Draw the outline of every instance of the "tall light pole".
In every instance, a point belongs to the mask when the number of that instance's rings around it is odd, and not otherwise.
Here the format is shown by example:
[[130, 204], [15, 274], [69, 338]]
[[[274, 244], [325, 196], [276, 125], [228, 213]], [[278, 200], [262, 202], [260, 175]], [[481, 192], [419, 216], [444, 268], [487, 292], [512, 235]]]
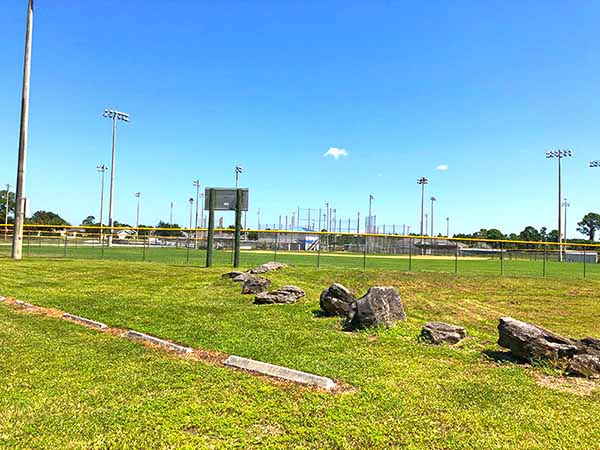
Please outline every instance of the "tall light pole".
[[196, 231], [195, 232], [196, 246], [197, 248], [199, 235], [198, 232], [199, 208], [200, 187], [200, 183], [198, 179], [193, 182], [193, 186], [196, 187], [196, 199], [195, 220], [195, 227]]
[[196, 200], [195, 221], [195, 228], [198, 228], [199, 208], [200, 187], [200, 183], [198, 179], [193, 182], [193, 186], [196, 187]]
[[430, 198], [431, 202], [431, 236], [434, 237], [434, 204], [437, 199], [437, 198], [433, 196]]
[[561, 162], [563, 158], [569, 157], [573, 157], [573, 153], [571, 149], [564, 150], [560, 149], [546, 152], [546, 158], [550, 159], [553, 158], [557, 158], [558, 162], [558, 231], [559, 253], [559, 262], [563, 262], [563, 256], [562, 241], [563, 239], [561, 213], [562, 215], [562, 171]]
[[[567, 241], [567, 209], [572, 205], [567, 201], [566, 197], [563, 202], [562, 205], [564, 209], [564, 238], [565, 246], [566, 248]], [[566, 249], [565, 248], [565, 251], [566, 253]]]
[[8, 230], [8, 224], [9, 204], [9, 199], [10, 187], [11, 185], [7, 183], [6, 185], [6, 189], [5, 210], [5, 221], [4, 240], [8, 239], [7, 238]]
[[189, 198], [188, 202], [189, 202], [190, 207], [189, 218], [189, 229], [193, 228], [192, 227], [192, 223], [193, 211], [194, 198]]
[[113, 228], [114, 219], [113, 215], [114, 201], [114, 192], [115, 170], [115, 161], [116, 139], [117, 121], [120, 120], [126, 122], [130, 122], [129, 114], [113, 110], [105, 109], [102, 116], [113, 120], [112, 146], [111, 167], [110, 193], [109, 198], [109, 221], [110, 233], [107, 246], [112, 247], [112, 239], [114, 231]]
[[15, 208], [13, 232], [12, 253], [12, 259], [18, 260], [22, 259], [23, 229], [25, 214], [25, 199], [24, 195], [25, 187], [25, 176], [28, 132], [29, 105], [30, 78], [32, 37], [34, 0], [29, 0], [28, 5], [23, 74], [21, 106], [20, 129], [18, 157], [17, 176], [15, 199]]
[[448, 216], [446, 219], [447, 224], [446, 231], [446, 237], [450, 237], [449, 234], [450, 234], [449, 231], [449, 225], [450, 219]]
[[99, 218], [100, 228], [100, 243], [104, 242], [103, 241], [103, 222], [104, 200], [104, 195], [105, 177], [105, 173], [108, 168], [106, 165], [102, 164], [97, 166], [97, 170], [101, 175], [101, 184], [100, 207], [100, 214]]
[[243, 174], [243, 167], [239, 165], [236, 165], [235, 168], [235, 186], [236, 190], [238, 188], [239, 180], [239, 176], [242, 172]]
[[[137, 198], [137, 202], [136, 221], [136, 229], [139, 228], [140, 218], [140, 202], [141, 192], [137, 192], [133, 195]], [[138, 235], [139, 234], [139, 230], [137, 230]]]
[[368, 221], [368, 233], [373, 233], [372, 214], [372, 201], [374, 198], [374, 197], [371, 193], [369, 196], [369, 201], [368, 216], [369, 214]]
[[[236, 191], [237, 191], [239, 184], [239, 177], [242, 172], [243, 174], [243, 167], [239, 165], [235, 165], [235, 187]], [[247, 211], [245, 211], [244, 213], [243, 211], [244, 217], [244, 228], [246, 228], [247, 218]]]
[[174, 202], [171, 202], [170, 205], [170, 225], [173, 225], [173, 214]]
[[421, 208], [420, 229], [420, 235], [423, 236], [424, 228], [424, 197], [425, 187], [429, 182], [429, 181], [426, 177], [422, 177], [417, 180], [417, 184], [421, 185]]

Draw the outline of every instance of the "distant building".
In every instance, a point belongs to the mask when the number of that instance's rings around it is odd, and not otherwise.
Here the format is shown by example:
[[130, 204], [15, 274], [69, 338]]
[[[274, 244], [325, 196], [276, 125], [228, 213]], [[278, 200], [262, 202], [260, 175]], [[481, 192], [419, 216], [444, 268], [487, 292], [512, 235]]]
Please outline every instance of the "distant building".
[[580, 251], [575, 251], [569, 250], [565, 252], [565, 256], [564, 261], [567, 262], [589, 263], [596, 264], [598, 263], [598, 255], [596, 252]]

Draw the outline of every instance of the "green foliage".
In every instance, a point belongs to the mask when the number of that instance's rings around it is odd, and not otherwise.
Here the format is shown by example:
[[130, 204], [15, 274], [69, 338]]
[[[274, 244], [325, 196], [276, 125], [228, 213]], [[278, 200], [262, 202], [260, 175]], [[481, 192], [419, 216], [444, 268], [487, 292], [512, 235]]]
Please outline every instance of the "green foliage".
[[9, 214], [8, 219], [8, 223], [13, 223], [14, 219], [15, 205], [15, 192], [9, 191], [5, 190], [0, 190], [0, 223], [4, 223], [6, 219], [6, 214], [7, 196], [8, 194], [8, 212]]
[[82, 227], [83, 226], [95, 226], [100, 224], [96, 222], [95, 216], [90, 216], [92, 215], [88, 216], [81, 222]]
[[[161, 236], [174, 237], [181, 237], [183, 236], [183, 232], [179, 230], [161, 230], [158, 232]], [[157, 224], [156, 228], [163, 229], [177, 229], [181, 228], [179, 224], [172, 224], [161, 221], [160, 220], [158, 224]]]
[[69, 226], [70, 224], [56, 213], [49, 211], [45, 211], [41, 210], [35, 212], [30, 218], [25, 221], [26, 224], [51, 225], [55, 225], [58, 227], [66, 225]]
[[600, 230], [600, 214], [591, 212], [586, 214], [581, 221], [577, 223], [578, 226], [577, 231], [584, 235], [588, 237], [590, 241], [594, 241], [596, 232]]

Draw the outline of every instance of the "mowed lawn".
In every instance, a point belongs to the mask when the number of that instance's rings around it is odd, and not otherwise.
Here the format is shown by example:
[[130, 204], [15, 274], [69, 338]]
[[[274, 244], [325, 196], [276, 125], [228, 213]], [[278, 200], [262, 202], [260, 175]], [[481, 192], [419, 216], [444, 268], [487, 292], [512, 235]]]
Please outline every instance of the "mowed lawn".
[[[600, 448], [600, 382], [563, 378], [552, 368], [521, 365], [495, 357], [498, 318], [505, 315], [532, 322], [573, 337], [600, 336], [600, 281], [578, 278], [527, 278], [331, 268], [293, 267], [268, 275], [275, 287], [292, 282], [306, 290], [307, 296], [294, 305], [252, 305], [252, 297], [240, 295], [240, 285], [220, 278], [225, 268], [206, 269], [158, 263], [57, 259], [30, 259], [18, 263], [0, 259], [0, 294], [82, 315], [120, 328], [131, 328], [195, 347], [249, 357], [327, 376], [355, 387], [353, 392], [333, 394], [273, 382], [242, 372], [189, 360], [60, 320], [23, 313], [0, 304], [0, 447], [9, 448], [457, 448]], [[341, 332], [339, 319], [320, 316], [317, 299], [322, 289], [337, 280], [361, 295], [372, 285], [393, 285], [401, 293], [409, 319], [395, 327], [352, 333]], [[466, 326], [470, 337], [456, 347], [426, 345], [417, 339], [422, 324], [435, 319]]]
[[[583, 278], [600, 281], [600, 264], [566, 263], [556, 263], [556, 252], [548, 252], [545, 263], [543, 251], [531, 252], [528, 259], [524, 259], [523, 252], [513, 253], [506, 251], [502, 260], [497, 254], [493, 257], [472, 257], [434, 256], [374, 254], [366, 254], [339, 251], [334, 253], [322, 253], [303, 251], [269, 251], [243, 250], [241, 254], [241, 263], [248, 266], [275, 260], [298, 266], [326, 269], [374, 269], [419, 272], [437, 272], [470, 275], [550, 277], [560, 277], [576, 279]], [[206, 265], [206, 250], [180, 247], [115, 246], [111, 248], [78, 244], [69, 240], [66, 247], [63, 240], [56, 238], [56, 245], [50, 245], [45, 241], [37, 240], [25, 241], [24, 254], [27, 259], [36, 258], [94, 259], [139, 262], [154, 262], [201, 267]], [[225, 266], [232, 264], [232, 252], [227, 250], [215, 250], [213, 258], [214, 265]], [[10, 257], [10, 245], [0, 242], [0, 257]]]

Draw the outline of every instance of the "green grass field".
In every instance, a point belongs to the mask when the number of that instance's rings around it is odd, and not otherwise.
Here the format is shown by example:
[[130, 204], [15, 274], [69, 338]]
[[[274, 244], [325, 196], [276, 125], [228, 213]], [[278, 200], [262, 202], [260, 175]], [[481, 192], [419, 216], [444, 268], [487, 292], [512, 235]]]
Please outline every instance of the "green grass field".
[[[513, 259], [511, 253], [507, 253], [502, 261], [498, 258], [461, 257], [456, 260], [452, 257], [434, 257], [375, 255], [366, 255], [351, 253], [326, 253], [319, 255], [313, 252], [289, 252], [241, 251], [241, 263], [248, 266], [260, 264], [269, 261], [278, 260], [292, 265], [326, 269], [337, 269], [341, 268], [395, 270], [417, 272], [440, 272], [472, 275], [586, 278], [600, 280], [600, 264], [560, 263], [549, 259], [544, 263], [541, 253], [537, 258], [523, 259]], [[41, 258], [96, 259], [189, 265], [205, 267], [206, 254], [204, 250], [169, 247], [120, 247], [106, 248], [76, 245], [71, 242], [66, 248], [61, 240], [56, 240], [56, 245], [48, 245], [47, 241], [33, 240], [29, 244], [27, 240], [24, 249], [24, 258]], [[232, 256], [230, 251], [214, 251], [214, 266], [231, 266]], [[8, 245], [0, 246], [0, 256], [8, 257], [10, 248]]]
[[[307, 296], [294, 305], [253, 305], [251, 297], [241, 295], [239, 285], [220, 278], [225, 268], [203, 269], [177, 262], [173, 264], [91, 259], [30, 259], [18, 262], [0, 258], [0, 294], [82, 315], [116, 327], [132, 328], [190, 346], [249, 357], [327, 376], [356, 387], [355, 393], [331, 394], [279, 383], [226, 368], [188, 360], [54, 318], [25, 314], [0, 303], [0, 448], [357, 448], [423, 448], [446, 449], [471, 448], [600, 448], [600, 382], [565, 378], [549, 367], [533, 367], [495, 359], [486, 353], [497, 351], [497, 319], [506, 314], [575, 337], [600, 336], [600, 282], [592, 277], [559, 276], [562, 265], [549, 270], [550, 277], [501, 277], [469, 274], [468, 263], [498, 265], [498, 261], [460, 261], [464, 274], [438, 273], [448, 261], [412, 261], [423, 266], [422, 271], [407, 274], [405, 267], [393, 267], [390, 259], [376, 263], [390, 270], [350, 269], [339, 257], [319, 269], [299, 264], [269, 276], [275, 287], [292, 282], [306, 290]], [[317, 299], [321, 290], [335, 280], [362, 294], [371, 285], [394, 285], [402, 295], [410, 320], [393, 328], [351, 333], [341, 332], [339, 319], [319, 316]], [[466, 326], [470, 337], [457, 347], [431, 346], [416, 340], [422, 324], [435, 319]], [[271, 259], [268, 254], [244, 254], [244, 265]], [[522, 261], [504, 261], [507, 272], [511, 266]]]

